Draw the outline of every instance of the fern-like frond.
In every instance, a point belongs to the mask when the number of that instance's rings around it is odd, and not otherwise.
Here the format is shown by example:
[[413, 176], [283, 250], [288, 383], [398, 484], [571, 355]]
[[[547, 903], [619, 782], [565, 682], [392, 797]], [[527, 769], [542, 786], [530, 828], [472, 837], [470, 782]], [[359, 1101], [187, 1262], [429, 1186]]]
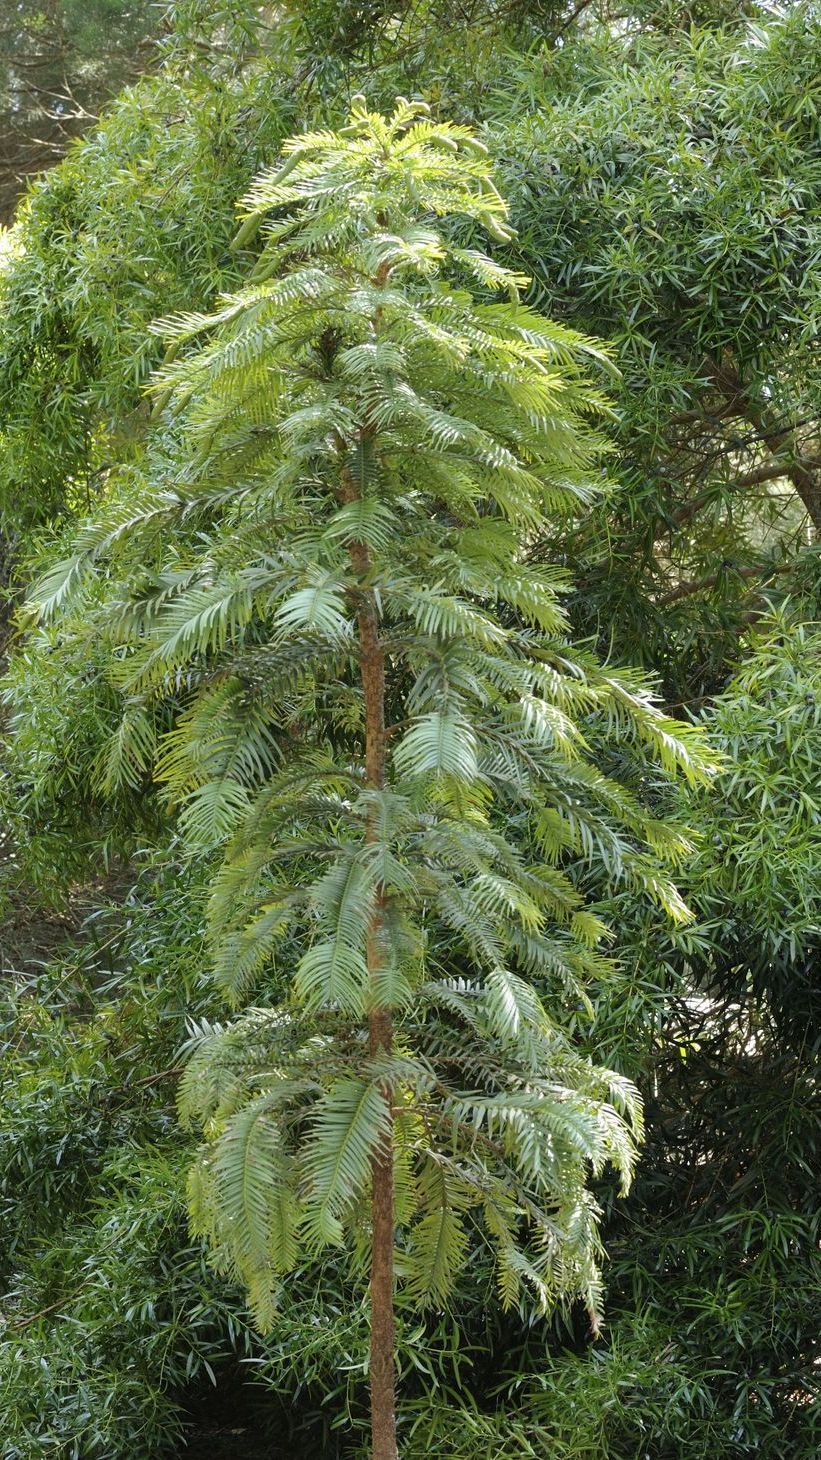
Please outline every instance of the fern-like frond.
[[400, 774], [405, 777], [436, 776], [447, 775], [469, 782], [477, 776], [476, 738], [473, 728], [463, 715], [453, 712], [443, 713], [433, 711], [421, 717], [402, 739], [394, 754], [394, 762]]
[[363, 952], [338, 936], [315, 944], [301, 957], [294, 974], [294, 994], [307, 1010], [337, 1009], [354, 1016], [362, 1016], [365, 1011], [368, 971]]
[[[153, 772], [190, 852], [213, 867], [205, 934], [220, 991], [236, 1004], [258, 983], [282, 1003], [194, 1033], [179, 1098], [182, 1116], [204, 1132], [190, 1187], [193, 1218], [221, 1269], [245, 1284], [259, 1325], [270, 1325], [282, 1277], [304, 1253], [347, 1240], [367, 1258], [366, 1208], [377, 1151], [394, 1151], [407, 1243], [399, 1242], [411, 1295], [422, 1303], [444, 1303], [482, 1225], [498, 1249], [501, 1298], [545, 1308], [562, 1296], [598, 1294], [597, 1212], [586, 1182], [610, 1163], [627, 1184], [642, 1112], [631, 1086], [582, 1057], [570, 1038], [610, 968], [601, 951], [608, 935], [593, 899], [626, 884], [682, 920], [687, 913], [668, 875], [690, 845], [658, 812], [657, 781], [676, 772], [695, 782], [710, 773], [698, 731], [665, 717], [641, 677], [600, 666], [590, 650], [568, 647], [563, 575], [537, 563], [543, 545], [600, 490], [606, 403], [584, 373], [587, 361], [608, 369], [607, 352], [518, 300], [527, 280], [503, 261], [513, 235], [484, 150], [469, 128], [435, 122], [424, 103], [400, 99], [385, 117], [355, 97], [346, 127], [302, 134], [252, 183], [232, 249], [249, 276], [209, 312], [183, 312], [157, 324], [170, 346], [151, 387], [155, 408], [139, 471], [113, 473], [96, 511], [33, 593], [34, 611], [103, 644], [106, 694], [121, 694], [124, 714], [97, 770], [105, 788], [139, 788]], [[497, 256], [455, 242], [486, 233]], [[601, 769], [621, 760], [623, 779]]]
[[272, 1323], [276, 1308], [278, 1275], [291, 1269], [296, 1256], [295, 1233], [298, 1216], [296, 1197], [288, 1182], [289, 1164], [283, 1153], [281, 1133], [276, 1113], [277, 1097], [266, 1093], [249, 1101], [232, 1117], [211, 1149], [201, 1154], [201, 1176], [192, 1205], [194, 1230], [208, 1236], [246, 1287], [257, 1324], [263, 1332]]
[[300, 899], [296, 891], [262, 908], [257, 915], [238, 930], [224, 934], [216, 945], [213, 966], [213, 975], [217, 983], [233, 1002], [237, 1002], [261, 972], [271, 961], [274, 952], [291, 922], [296, 905]]
[[308, 1182], [305, 1200], [305, 1228], [308, 1240], [317, 1245], [338, 1244], [342, 1238], [342, 1217], [356, 1199], [363, 1195], [370, 1177], [371, 1161], [381, 1142], [389, 1137], [390, 1109], [383, 1093], [375, 1084], [353, 1079], [335, 1082], [320, 1103], [304, 1153], [303, 1162]]
[[438, 1162], [434, 1153], [428, 1152], [417, 1182], [417, 1219], [410, 1228], [407, 1264], [407, 1285], [410, 1295], [423, 1305], [440, 1304], [446, 1300], [467, 1257], [469, 1241], [462, 1214], [465, 1204], [465, 1197], [444, 1162]]

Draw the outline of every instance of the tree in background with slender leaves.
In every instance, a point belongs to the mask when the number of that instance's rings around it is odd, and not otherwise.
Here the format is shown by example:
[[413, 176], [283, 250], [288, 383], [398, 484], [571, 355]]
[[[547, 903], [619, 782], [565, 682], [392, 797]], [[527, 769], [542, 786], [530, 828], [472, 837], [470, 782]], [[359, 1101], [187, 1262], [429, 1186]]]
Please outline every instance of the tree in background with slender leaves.
[[292, 139], [279, 169], [261, 174], [248, 197], [238, 250], [261, 229], [264, 242], [247, 284], [213, 313], [164, 321], [168, 360], [156, 383], [159, 426], [152, 471], [141, 485], [130, 468], [77, 540], [77, 551], [35, 590], [39, 609], [106, 632], [126, 712], [101, 769], [105, 784], [139, 783], [152, 763], [195, 847], [224, 847], [208, 913], [218, 981], [238, 1004], [273, 964], [294, 969], [287, 1004], [248, 1010], [227, 1027], [201, 1029], [183, 1082], [182, 1109], [206, 1134], [191, 1186], [192, 1217], [224, 1268], [242, 1278], [261, 1327], [271, 1322], [284, 1276], [304, 1254], [343, 1244], [370, 1270], [372, 1438], [374, 1460], [396, 1457], [394, 1284], [398, 1273], [412, 1301], [443, 1303], [481, 1225], [496, 1247], [501, 1301], [548, 1308], [563, 1297], [584, 1296], [594, 1321], [599, 1301], [597, 1214], [586, 1177], [610, 1162], [628, 1183], [642, 1117], [632, 1086], [573, 1051], [540, 996], [559, 985], [584, 998], [584, 983], [607, 972], [597, 947], [605, 932], [572, 872], [585, 859], [655, 898], [674, 919], [687, 914], [664, 869], [688, 851], [687, 841], [596, 768], [584, 730], [603, 727], [696, 782], [709, 770], [698, 736], [660, 714], [643, 684], [568, 649], [556, 573], [528, 560], [529, 545], [588, 500], [603, 443], [590, 423], [605, 407], [581, 367], [603, 359], [592, 344], [519, 303], [525, 280], [460, 238], [465, 226], [505, 244], [511, 235], [484, 148], [466, 127], [433, 124], [425, 104], [400, 100], [388, 119], [355, 100], [347, 127]]
[[577, 631], [660, 674], [668, 702], [697, 707], [723, 687], [740, 638], [766, 598], [817, 596], [821, 503], [818, 361], [813, 343], [818, 332], [821, 148], [818, 125], [821, 11], [804, 2], [754, 22], [741, 5], [721, 28], [629, 29], [617, 38], [607, 26], [569, 44], [549, 59], [525, 57], [483, 104], [489, 142], [500, 162], [518, 232], [515, 256], [534, 278], [529, 300], [570, 326], [606, 339], [621, 372], [616, 435], [618, 494], [596, 503], [563, 542], [544, 545], [549, 560], [573, 563], [575, 595], [569, 611]]

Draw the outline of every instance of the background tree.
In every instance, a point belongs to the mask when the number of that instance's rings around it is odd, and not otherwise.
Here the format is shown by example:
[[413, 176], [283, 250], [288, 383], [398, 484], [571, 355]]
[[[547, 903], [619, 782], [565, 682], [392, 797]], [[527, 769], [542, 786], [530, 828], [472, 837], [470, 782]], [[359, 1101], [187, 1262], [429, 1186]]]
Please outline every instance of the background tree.
[[561, 319], [611, 342], [622, 376], [618, 496], [595, 509], [563, 549], [576, 566], [576, 622], [662, 674], [670, 698], [692, 704], [717, 689], [761, 592], [794, 593], [794, 573], [818, 577], [814, 561], [802, 568], [802, 551], [818, 532], [817, 367], [810, 344], [816, 330], [818, 235], [815, 206], [821, 175], [821, 152], [814, 118], [820, 36], [817, 6], [796, 6], [770, 27], [641, 34], [619, 47], [605, 30], [555, 57], [543, 77], [529, 59], [497, 94], [494, 148], [510, 159], [505, 173], [522, 250], [541, 302]]

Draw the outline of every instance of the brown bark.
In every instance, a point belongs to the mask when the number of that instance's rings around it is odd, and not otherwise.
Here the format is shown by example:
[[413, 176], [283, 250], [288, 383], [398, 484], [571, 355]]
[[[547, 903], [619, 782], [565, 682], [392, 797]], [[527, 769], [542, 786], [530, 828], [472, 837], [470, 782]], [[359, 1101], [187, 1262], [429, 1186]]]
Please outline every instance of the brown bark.
[[[393, 1136], [391, 1127], [386, 1132], [379, 1148], [372, 1159], [372, 1223], [370, 1373], [372, 1442], [373, 1460], [398, 1460], [395, 1408], [395, 1385], [394, 1252], [394, 1201]], [[392, 1042], [392, 1021], [390, 1009], [372, 1011], [369, 1022], [371, 1055], [390, 1051]], [[390, 1101], [390, 1089], [384, 1092]]]
[[[372, 1195], [372, 1219], [370, 1371], [372, 1460], [398, 1460], [395, 1406], [394, 1234], [395, 1218], [393, 1152], [393, 1125], [392, 1118], [371, 1161]], [[356, 591], [361, 676], [365, 713], [365, 767], [367, 788], [381, 790], [385, 782], [385, 667], [374, 595], [367, 585], [371, 564], [367, 546], [360, 542], [349, 543], [350, 560], [361, 585]], [[369, 1015], [369, 1046], [371, 1057], [392, 1052], [392, 1016], [390, 1008], [376, 1007]], [[380, 890], [367, 941], [367, 967], [372, 980], [382, 967], [382, 910], [384, 906]], [[356, 486], [348, 470], [343, 467], [341, 496], [346, 503], [357, 499]], [[382, 1090], [390, 1108], [394, 1094], [388, 1084]], [[366, 841], [373, 838], [374, 830], [369, 818], [365, 833]]]

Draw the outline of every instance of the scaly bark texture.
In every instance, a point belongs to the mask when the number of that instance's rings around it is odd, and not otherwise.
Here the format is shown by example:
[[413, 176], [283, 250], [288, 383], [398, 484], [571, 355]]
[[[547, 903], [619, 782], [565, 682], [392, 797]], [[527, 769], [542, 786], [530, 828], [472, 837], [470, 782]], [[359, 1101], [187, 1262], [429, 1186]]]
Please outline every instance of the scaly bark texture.
[[[395, 1403], [394, 1235], [395, 1220], [394, 1201], [393, 1134], [392, 1119], [371, 1162], [372, 1188], [372, 1221], [370, 1374], [372, 1441], [372, 1460], [398, 1460]], [[366, 784], [371, 789], [383, 789], [385, 778], [385, 669], [374, 596], [366, 585], [371, 566], [367, 545], [356, 542], [349, 544], [350, 561], [363, 585], [358, 597], [357, 613], [360, 653], [360, 667], [365, 709], [365, 740]], [[369, 1016], [369, 1046], [372, 1057], [392, 1050], [392, 1016], [390, 1008], [375, 1008]], [[368, 935], [367, 962], [372, 980], [382, 966], [382, 901], [379, 897]], [[343, 470], [343, 500], [354, 501], [358, 493], [349, 472]], [[389, 1085], [383, 1091], [390, 1107], [393, 1093]], [[366, 840], [374, 834], [370, 824], [366, 829]]]
[[[388, 1129], [372, 1163], [372, 1260], [370, 1289], [371, 1303], [370, 1374], [373, 1460], [397, 1460], [395, 1404], [395, 1328], [393, 1303], [394, 1189], [392, 1129]], [[370, 1015], [370, 1046], [372, 1055], [390, 1050], [392, 1035], [391, 1010], [379, 1010]]]

